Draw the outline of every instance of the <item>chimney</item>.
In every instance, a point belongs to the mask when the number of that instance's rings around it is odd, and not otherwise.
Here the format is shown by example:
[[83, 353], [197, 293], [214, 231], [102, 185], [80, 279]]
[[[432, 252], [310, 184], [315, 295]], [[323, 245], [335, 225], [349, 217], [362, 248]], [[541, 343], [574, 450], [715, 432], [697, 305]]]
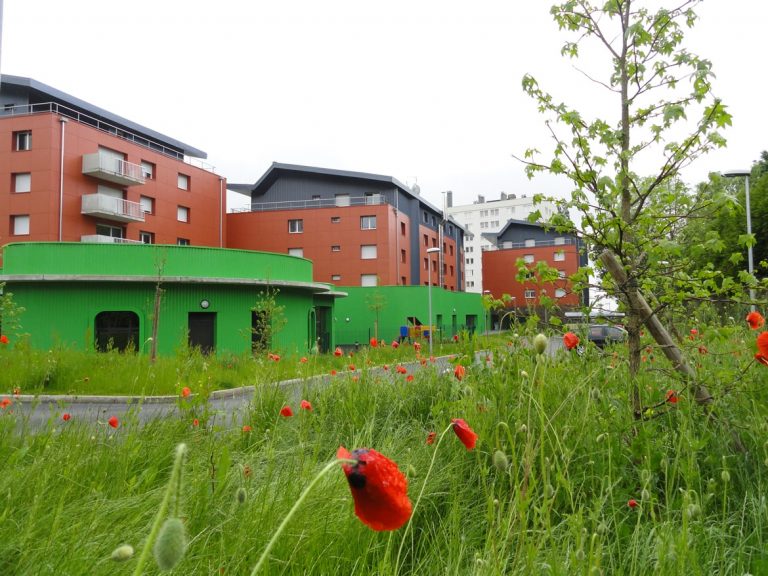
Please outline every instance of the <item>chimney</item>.
[[446, 194], [446, 204], [447, 208], [451, 208], [452, 206], [452, 198], [453, 194], [452, 191], [447, 191]]
[[482, 195], [478, 195], [478, 203], [480, 204], [485, 203], [485, 197]]
[[503, 200], [507, 200], [507, 194], [505, 192], [501, 192], [500, 195], [500, 199]]

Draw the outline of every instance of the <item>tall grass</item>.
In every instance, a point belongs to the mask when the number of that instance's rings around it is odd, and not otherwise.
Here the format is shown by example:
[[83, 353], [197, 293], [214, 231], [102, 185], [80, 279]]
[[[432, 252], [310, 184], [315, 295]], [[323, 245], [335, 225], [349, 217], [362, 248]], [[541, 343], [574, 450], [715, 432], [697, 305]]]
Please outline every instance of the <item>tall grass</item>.
[[[473, 365], [461, 382], [427, 364], [410, 383], [398, 374], [342, 374], [325, 386], [307, 387], [302, 393], [314, 408], [287, 419], [279, 416], [280, 407], [293, 401], [293, 394], [274, 385], [276, 374], [258, 388], [244, 432], [239, 424], [218, 421], [193, 427], [190, 413], [142, 426], [128, 419], [117, 429], [52, 420], [45, 431], [20, 433], [8, 408], [0, 417], [0, 574], [131, 574], [134, 559], [119, 565], [110, 560], [111, 550], [126, 542], [141, 550], [168, 481], [176, 443], [187, 443], [183, 518], [191, 542], [176, 574], [249, 574], [285, 513], [341, 444], [349, 448], [372, 447], [396, 461], [408, 475], [411, 499], [425, 489], [408, 531], [373, 532], [356, 519], [343, 471], [324, 477], [273, 548], [263, 574], [395, 574], [396, 561], [399, 574], [681, 574], [764, 574], [768, 572], [766, 448], [768, 370], [755, 364], [739, 377], [751, 354], [741, 333], [708, 340], [709, 354], [688, 351], [717, 398], [714, 418], [697, 406], [658, 357], [646, 361], [640, 383], [647, 406], [662, 401], [642, 422], [635, 421], [629, 407], [625, 359], [589, 349], [583, 356], [562, 352], [553, 358], [539, 357], [515, 343], [494, 348], [491, 362]], [[429, 431], [443, 431], [452, 418], [464, 418], [480, 436], [476, 450], [469, 451], [449, 432], [438, 450], [424, 442]], [[507, 470], [494, 465], [492, 454], [501, 449], [510, 461]], [[676, 405], [662, 402], [669, 388], [681, 393]], [[422, 482], [433, 456], [436, 463], [426, 485]], [[746, 451], [734, 448], [734, 429]], [[241, 487], [247, 495], [241, 504], [236, 495]]]

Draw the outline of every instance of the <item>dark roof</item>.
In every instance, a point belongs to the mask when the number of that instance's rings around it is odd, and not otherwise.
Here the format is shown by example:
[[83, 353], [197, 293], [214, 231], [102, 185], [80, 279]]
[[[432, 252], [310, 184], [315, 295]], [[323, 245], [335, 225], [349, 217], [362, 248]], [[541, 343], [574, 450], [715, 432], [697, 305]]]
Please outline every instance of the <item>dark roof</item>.
[[531, 222], [527, 220], [521, 220], [511, 219], [496, 233], [490, 233], [488, 234], [494, 236], [497, 238], [503, 235], [510, 227], [515, 226], [524, 226], [536, 228], [542, 228], [545, 226], [539, 222]]
[[[444, 212], [429, 202], [421, 195], [414, 193], [412, 189], [395, 178], [390, 176], [361, 172], [324, 168], [274, 162], [254, 185], [231, 183], [226, 184], [228, 189], [239, 193], [260, 195], [266, 192], [279, 176], [286, 173], [299, 173], [332, 177], [357, 181], [362, 183], [374, 181], [393, 185], [408, 195], [414, 198], [437, 214], [441, 214]], [[446, 214], [447, 220], [453, 225], [463, 230], [463, 226]]]
[[30, 78], [3, 74], [0, 78], [0, 87], [13, 86], [26, 90], [29, 95], [30, 103], [54, 102], [71, 108], [142, 136], [171, 148], [176, 148], [185, 155], [196, 158], [207, 159], [207, 153], [182, 142], [148, 128], [47, 85]]

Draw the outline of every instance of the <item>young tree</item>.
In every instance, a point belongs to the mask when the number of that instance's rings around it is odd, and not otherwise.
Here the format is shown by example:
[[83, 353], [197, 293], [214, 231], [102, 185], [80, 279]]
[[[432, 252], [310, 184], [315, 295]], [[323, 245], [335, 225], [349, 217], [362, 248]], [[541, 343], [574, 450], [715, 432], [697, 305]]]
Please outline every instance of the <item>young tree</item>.
[[[605, 118], [592, 118], [556, 100], [530, 75], [523, 77], [523, 89], [536, 100], [554, 143], [549, 160], [540, 160], [541, 152], [529, 148], [523, 157], [529, 177], [541, 171], [568, 177], [574, 185], [570, 200], [560, 202], [561, 209], [549, 222], [557, 228], [584, 236], [611, 277], [603, 276], [603, 288], [619, 298], [626, 310], [631, 376], [639, 371], [641, 351], [640, 328], [644, 322], [677, 369], [687, 377], [694, 375], [643, 296], [643, 283], [676, 252], [675, 239], [670, 233], [679, 221], [709, 208], [680, 191], [676, 181], [680, 170], [711, 149], [726, 144], [718, 131], [732, 122], [724, 105], [713, 95], [711, 81], [713, 76], [710, 62], [689, 52], [682, 45], [685, 29], [693, 26], [697, 18], [694, 9], [700, 0], [680, 0], [673, 8], [648, 9], [641, 0], [608, 0], [596, 6], [587, 0], [570, 0], [553, 6], [550, 11], [560, 28], [575, 35], [575, 40], [565, 42], [561, 54], [577, 60], [587, 48], [607, 57], [609, 64], [601, 71], [583, 71], [584, 76], [596, 87]], [[636, 382], [630, 395], [636, 415], [643, 413]], [[707, 402], [710, 397], [705, 387], [693, 385], [698, 401]], [[590, 52], [589, 64], [596, 62], [595, 52]], [[641, 177], [640, 172], [652, 171], [650, 176]]]

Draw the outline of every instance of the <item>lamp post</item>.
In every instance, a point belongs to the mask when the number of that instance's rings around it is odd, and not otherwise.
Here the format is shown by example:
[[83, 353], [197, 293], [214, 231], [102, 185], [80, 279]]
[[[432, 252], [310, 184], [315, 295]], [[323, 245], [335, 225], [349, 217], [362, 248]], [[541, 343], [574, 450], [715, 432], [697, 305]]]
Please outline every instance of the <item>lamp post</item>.
[[487, 306], [486, 313], [486, 318], [485, 335], [487, 340], [489, 330], [488, 326], [490, 318], [490, 300], [491, 290], [483, 290], [484, 299]]
[[432, 314], [432, 303], [431, 292], [432, 288], [431, 273], [432, 261], [430, 255], [434, 253], [440, 253], [442, 248], [436, 247], [426, 249], [428, 257], [428, 298], [429, 336], [428, 340], [429, 346], [429, 354], [431, 359], [433, 352], [433, 337]]
[[[744, 177], [745, 181], [745, 201], [746, 219], [747, 233], [750, 237], [752, 233], [751, 222], [750, 197], [749, 183], [751, 170], [739, 169], [722, 172], [723, 177], [730, 178]], [[748, 244], [748, 272], [753, 275], [754, 270], [752, 245]], [[750, 286], [749, 292], [751, 304], [750, 307], [751, 311], [755, 311], [756, 308], [754, 303], [755, 297], [754, 287]]]

